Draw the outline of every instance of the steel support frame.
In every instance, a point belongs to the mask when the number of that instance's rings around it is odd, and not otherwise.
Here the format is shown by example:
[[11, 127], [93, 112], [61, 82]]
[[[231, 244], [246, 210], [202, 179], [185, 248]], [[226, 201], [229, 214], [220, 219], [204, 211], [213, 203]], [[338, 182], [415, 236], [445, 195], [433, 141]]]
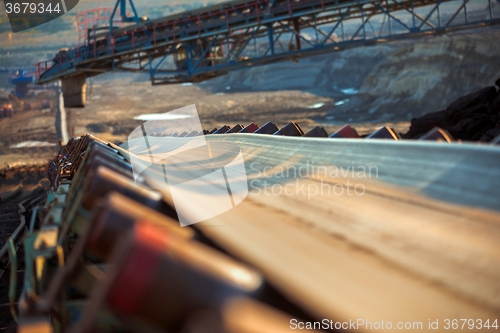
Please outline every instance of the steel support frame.
[[109, 31], [111, 35], [113, 32], [113, 24], [114, 18], [119, 6], [121, 21], [124, 22], [140, 22], [141, 20], [134, 5], [133, 0], [128, 0], [129, 3], [134, 15], [131, 17], [127, 16], [127, 0], [116, 0], [116, 3], [113, 10], [109, 20]]
[[[75, 70], [99, 66], [92, 56], [103, 59], [118, 58], [109, 62], [113, 64], [129, 62], [139, 63], [137, 67], [116, 66], [116, 68], [126, 70], [146, 70], [150, 72], [152, 81], [173, 83], [198, 81], [206, 77], [221, 75], [235, 68], [252, 66], [280, 60], [294, 59], [309, 54], [321, 53], [323, 47], [327, 52], [362, 45], [409, 37], [420, 34], [436, 34], [457, 28], [488, 23], [500, 23], [500, 18], [494, 17], [490, 0], [485, 10], [489, 12], [489, 18], [473, 22], [468, 16], [468, 0], [464, 0], [449, 19], [440, 12], [440, 6], [448, 0], [403, 0], [361, 1], [334, 5], [321, 0], [322, 10], [318, 10], [313, 6], [299, 13], [294, 12], [291, 4], [286, 11], [283, 0], [269, 2], [269, 6], [258, 20], [248, 18], [244, 24], [231, 26], [230, 8], [225, 10], [224, 15], [223, 26], [215, 30], [201, 23], [201, 18], [188, 22], [185, 18], [183, 30], [176, 26], [176, 22], [169, 26], [158, 26], [148, 30], [133, 29], [128, 35], [120, 36], [121, 42], [113, 45], [112, 53], [106, 50], [107, 39], [95, 40], [87, 46], [86, 53], [80, 52], [79, 59], [86, 59], [80, 64], [75, 60]], [[186, 51], [188, 66], [187, 70], [161, 68], [161, 64], [166, 57], [175, 53], [174, 45], [181, 45]], [[211, 48], [219, 48], [225, 51], [225, 56], [209, 67], [204, 59]], [[159, 65], [155, 67], [140, 66], [140, 57], [149, 59], [149, 65], [155, 58], [162, 58]], [[193, 44], [200, 40], [208, 45], [197, 55], [191, 52]], [[427, 15], [423, 16], [416, 13], [415, 8], [427, 7]], [[273, 15], [272, 8], [282, 8], [278, 15]], [[410, 19], [402, 19], [400, 13], [410, 14]], [[260, 53], [259, 48], [267, 43], [266, 51]], [[347, 25], [356, 32], [350, 33], [344, 29]], [[320, 1], [309, 0], [308, 3], [316, 3], [319, 7]], [[381, 18], [383, 23], [377, 23], [374, 18]], [[166, 79], [167, 75], [173, 75], [174, 80]], [[317, 38], [310, 38], [311, 31]], [[337, 35], [339, 27], [342, 31]], [[169, 51], [157, 52], [161, 49]], [[254, 13], [260, 13], [258, 9]]]
[[[395, 36], [412, 35], [422, 33], [437, 32], [445, 28], [449, 28], [462, 10], [466, 15], [466, 7], [469, 0], [464, 0], [446, 24], [441, 26], [442, 17], [439, 11], [439, 7], [443, 1], [439, 0], [428, 6], [428, 14], [424, 17], [415, 12], [415, 2], [423, 2], [412, 0], [407, 1], [408, 8], [397, 0], [389, 0], [350, 6], [340, 10], [340, 16], [333, 26], [326, 32], [320, 29], [317, 24], [320, 14], [300, 18], [301, 26], [313, 29], [315, 33], [323, 35], [324, 39], [309, 39], [290, 25], [290, 20], [279, 21], [266, 25], [265, 30], [260, 30], [266, 34], [269, 46], [263, 55], [253, 57], [245, 61], [252, 62], [260, 62], [265, 63], [267, 57], [271, 62], [273, 57], [279, 56], [291, 59], [301, 54], [300, 50], [316, 49], [328, 46], [332, 48], [345, 49], [350, 42], [371, 41], [390, 40]], [[238, 44], [241, 45], [225, 64], [219, 64], [208, 71], [217, 71], [224, 72], [224, 67], [232, 61], [238, 61], [239, 57], [251, 43], [255, 39], [260, 26], [238, 37]], [[357, 17], [362, 20], [357, 28], [350, 38], [343, 37], [332, 40], [332, 36], [342, 24], [352, 19], [349, 15], [353, 12], [357, 12]], [[291, 48], [292, 40], [288, 41], [288, 48], [283, 46], [281, 54], [276, 48], [277, 44], [283, 45], [282, 38], [286, 32], [306, 42], [306, 48], [295, 49]], [[189, 71], [188, 76], [194, 76], [206, 73], [208, 69], [196, 66], [200, 63], [201, 59]], [[376, 15], [383, 15], [383, 26], [376, 32], [371, 21]], [[393, 12], [402, 11], [411, 14], [410, 22], [404, 22]], [[384, 25], [391, 26], [393, 30], [395, 24], [399, 26], [400, 30], [397, 34], [392, 31], [384, 34]], [[437, 24], [433, 24], [430, 19], [433, 15], [437, 17]], [[374, 31], [369, 35], [366, 30]], [[232, 36], [236, 45], [236, 36]], [[215, 44], [213, 39], [211, 45]], [[466, 24], [470, 23], [466, 19]]]

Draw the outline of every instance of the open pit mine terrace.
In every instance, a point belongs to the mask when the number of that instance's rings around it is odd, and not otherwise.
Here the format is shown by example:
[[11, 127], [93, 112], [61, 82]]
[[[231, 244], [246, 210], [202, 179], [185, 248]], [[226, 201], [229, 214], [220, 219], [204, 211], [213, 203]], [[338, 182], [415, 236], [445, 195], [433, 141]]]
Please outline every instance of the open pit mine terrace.
[[[263, 333], [297, 331], [299, 327], [326, 319], [327, 325], [318, 328], [333, 332], [337, 326], [354, 332], [389, 331], [402, 324], [409, 331], [428, 331], [431, 324], [444, 332], [446, 323], [456, 319], [460, 324], [454, 331], [470, 331], [470, 320], [474, 320], [474, 331], [492, 331], [500, 318], [500, 149], [493, 143], [483, 144], [451, 142], [445, 131], [435, 128], [418, 140], [402, 140], [389, 128], [382, 128], [365, 138], [358, 138], [355, 130], [348, 125], [330, 136], [319, 127], [304, 134], [296, 123], [291, 123], [280, 129], [270, 122], [260, 127], [255, 124], [228, 126], [204, 132], [207, 145], [238, 146], [243, 156], [250, 189], [248, 196], [233, 209], [202, 222], [181, 228], [169, 188], [157, 190], [165, 175], [157, 169], [147, 169], [135, 180], [129, 150], [88, 134], [69, 141], [50, 164], [48, 174], [52, 189], [47, 193], [38, 193], [18, 204], [20, 221], [1, 253], [4, 274], [10, 269], [10, 304], [2, 305], [2, 315], [7, 316], [10, 308], [20, 332], [186, 332]], [[270, 176], [276, 170], [309, 165], [313, 161], [318, 165], [342, 168], [351, 166], [376, 167], [377, 176], [353, 179], [351, 173], [312, 173], [305, 176]], [[203, 135], [197, 132], [168, 134], [156, 133], [147, 137], [151, 151], [168, 141]], [[330, 191], [313, 195], [299, 189], [314, 185], [343, 186], [343, 193]], [[286, 186], [292, 195], [266, 194], [264, 180], [271, 186]], [[213, 149], [211, 159], [224, 164], [228, 157], [227, 150]], [[24, 252], [24, 270], [17, 270], [20, 250]], [[364, 188], [362, 195], [353, 187], [348, 195], [350, 183]], [[199, 202], [191, 202], [192, 211], [200, 210]], [[16, 302], [16, 288], [22, 289]], [[459, 319], [468, 319], [464, 327]], [[357, 326], [345, 326], [355, 320]]]

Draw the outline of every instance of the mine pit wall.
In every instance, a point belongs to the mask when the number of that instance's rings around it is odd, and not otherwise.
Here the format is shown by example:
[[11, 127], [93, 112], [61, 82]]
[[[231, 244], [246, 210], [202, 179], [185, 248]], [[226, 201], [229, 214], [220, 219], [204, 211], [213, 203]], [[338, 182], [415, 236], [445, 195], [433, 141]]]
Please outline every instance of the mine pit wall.
[[84, 107], [86, 103], [86, 74], [79, 74], [81, 75], [74, 76], [67, 78], [61, 80], [62, 85], [62, 89], [64, 100], [64, 107]]

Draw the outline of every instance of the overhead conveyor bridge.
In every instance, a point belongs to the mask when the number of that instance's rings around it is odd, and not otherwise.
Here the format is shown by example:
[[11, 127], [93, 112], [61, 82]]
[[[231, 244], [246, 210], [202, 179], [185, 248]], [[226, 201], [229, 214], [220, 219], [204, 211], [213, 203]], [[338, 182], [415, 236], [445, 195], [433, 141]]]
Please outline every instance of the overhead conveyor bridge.
[[[365, 0], [350, 1], [334, 0], [272, 0], [232, 1], [153, 20], [138, 17], [134, 6], [134, 17], [128, 17], [124, 0], [118, 0], [109, 20], [109, 27], [88, 29], [86, 40], [80, 45], [71, 49], [60, 51], [53, 59], [37, 64], [37, 82], [41, 84], [62, 79], [66, 106], [83, 106], [85, 102], [85, 78], [116, 70], [149, 72], [153, 84], [173, 84], [187, 82], [198, 82], [222, 75], [234, 70], [288, 60], [296, 61], [301, 57], [418, 36], [439, 34], [466, 28], [500, 23], [500, 0], [390, 0], [381, 1]], [[117, 29], [115, 15], [120, 5], [123, 22], [135, 22]]]

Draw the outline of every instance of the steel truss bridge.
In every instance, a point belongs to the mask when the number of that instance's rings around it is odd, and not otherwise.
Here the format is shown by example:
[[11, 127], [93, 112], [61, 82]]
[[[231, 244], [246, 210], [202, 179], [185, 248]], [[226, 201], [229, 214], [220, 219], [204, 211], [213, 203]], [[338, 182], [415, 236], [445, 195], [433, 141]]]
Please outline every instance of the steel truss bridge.
[[120, 4], [123, 22], [134, 22], [118, 29], [111, 24], [105, 30], [89, 29], [84, 44], [68, 50], [60, 51], [53, 59], [37, 64], [37, 82], [42, 83], [79, 76], [89, 77], [116, 70], [149, 72], [153, 84], [172, 84], [186, 82], [198, 82], [228, 73], [233, 70], [272, 63], [285, 60], [295, 60], [301, 57], [418, 36], [440, 34], [464, 28], [500, 23], [500, 0], [348, 0], [271, 0], [233, 1], [152, 20], [139, 19], [131, 1], [135, 18], [126, 17], [125, 0], [118, 0], [109, 22], [116, 22], [114, 16]]

